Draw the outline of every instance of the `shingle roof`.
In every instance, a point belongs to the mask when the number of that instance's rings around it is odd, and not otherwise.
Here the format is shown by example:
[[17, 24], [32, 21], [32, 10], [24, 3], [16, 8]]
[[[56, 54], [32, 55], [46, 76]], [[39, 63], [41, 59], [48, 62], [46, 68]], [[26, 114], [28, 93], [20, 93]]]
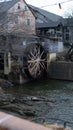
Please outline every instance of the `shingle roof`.
[[44, 22], [45, 23], [36, 23], [36, 28], [45, 28], [50, 27], [54, 27], [58, 26], [58, 22], [52, 22], [48, 21], [48, 23]]
[[33, 10], [34, 13], [36, 17], [40, 17], [41, 19], [42, 15], [44, 17], [48, 20], [55, 22], [59, 21], [61, 21], [59, 20], [63, 18], [60, 16], [47, 11], [34, 6], [30, 5], [29, 6], [31, 10]]
[[63, 26], [65, 24], [64, 19], [60, 16], [55, 14], [42, 9], [36, 7], [31, 5], [28, 5], [30, 9], [33, 13], [36, 18], [43, 20], [43, 23], [36, 22], [36, 28], [41, 28], [54, 27], [58, 26], [60, 23], [63, 23]]
[[0, 2], [0, 13], [1, 13], [5, 12], [13, 6], [18, 2], [20, 1], [18, 0], [12, 0], [8, 1]]
[[63, 26], [73, 26], [73, 18], [64, 18], [60, 16], [53, 13], [47, 11], [31, 5], [28, 5], [31, 10], [32, 11], [33, 11], [35, 17], [38, 18], [42, 19], [44, 22], [42, 23], [38, 23], [37, 21], [36, 26], [37, 28], [41, 28], [54, 27], [58, 26], [61, 22]]

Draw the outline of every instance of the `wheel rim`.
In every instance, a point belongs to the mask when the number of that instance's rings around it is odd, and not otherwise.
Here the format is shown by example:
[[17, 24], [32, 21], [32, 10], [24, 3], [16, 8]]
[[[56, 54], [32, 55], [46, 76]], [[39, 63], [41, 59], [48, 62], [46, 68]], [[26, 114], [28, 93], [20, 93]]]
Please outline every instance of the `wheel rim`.
[[30, 49], [30, 51], [28, 55], [28, 61], [27, 59], [28, 66], [28, 70], [30, 74], [33, 78], [37, 78], [42, 76], [44, 70], [47, 70], [45, 66], [46, 58], [44, 54], [45, 54], [44, 50], [40, 48], [42, 47], [37, 45], [32, 45], [34, 46]]

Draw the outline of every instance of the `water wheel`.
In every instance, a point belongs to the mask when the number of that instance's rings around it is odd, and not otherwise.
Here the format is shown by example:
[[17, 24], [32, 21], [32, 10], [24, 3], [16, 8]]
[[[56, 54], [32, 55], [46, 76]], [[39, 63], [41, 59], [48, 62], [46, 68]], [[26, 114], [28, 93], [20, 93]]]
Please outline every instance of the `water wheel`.
[[47, 64], [46, 60], [47, 56], [46, 53], [43, 47], [39, 44], [31, 44], [33, 45], [29, 45], [29, 49], [27, 50], [29, 50], [27, 54], [27, 59], [26, 57], [27, 61], [27, 69], [30, 76], [35, 79], [42, 77], [45, 71], [46, 73], [47, 69], [47, 66], [46, 68]]

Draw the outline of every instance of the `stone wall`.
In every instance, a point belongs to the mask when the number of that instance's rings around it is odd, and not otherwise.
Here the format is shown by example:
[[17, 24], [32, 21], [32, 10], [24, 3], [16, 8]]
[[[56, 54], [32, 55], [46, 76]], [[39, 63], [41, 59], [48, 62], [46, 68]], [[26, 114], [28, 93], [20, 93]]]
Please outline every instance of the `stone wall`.
[[[9, 9], [6, 15], [5, 22], [6, 20], [9, 21], [4, 24], [4, 28], [5, 30], [3, 31], [8, 31], [9, 33], [13, 32], [11, 33], [16, 32], [24, 32], [26, 34], [35, 34], [35, 18], [33, 14], [29, 8], [26, 4], [27, 3], [23, 2], [23, 0], [21, 0], [18, 2], [13, 6]], [[18, 8], [19, 5], [20, 8]]]

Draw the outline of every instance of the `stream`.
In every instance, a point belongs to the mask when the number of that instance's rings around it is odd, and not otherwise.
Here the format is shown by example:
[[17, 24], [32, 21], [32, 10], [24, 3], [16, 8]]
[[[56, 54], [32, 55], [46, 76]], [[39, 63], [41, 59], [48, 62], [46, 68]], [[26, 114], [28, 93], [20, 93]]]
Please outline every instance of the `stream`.
[[73, 127], [73, 82], [69, 81], [54, 80], [50, 80], [48, 78], [47, 80], [35, 81], [31, 81], [22, 85], [14, 85], [10, 86], [3, 84], [1, 84], [0, 91], [0, 110], [5, 112], [22, 118], [25, 119], [36, 122], [42, 124], [45, 122], [52, 123], [57, 123], [63, 125], [64, 125], [65, 122], [67, 122], [66, 125], [71, 127], [72, 129]]

